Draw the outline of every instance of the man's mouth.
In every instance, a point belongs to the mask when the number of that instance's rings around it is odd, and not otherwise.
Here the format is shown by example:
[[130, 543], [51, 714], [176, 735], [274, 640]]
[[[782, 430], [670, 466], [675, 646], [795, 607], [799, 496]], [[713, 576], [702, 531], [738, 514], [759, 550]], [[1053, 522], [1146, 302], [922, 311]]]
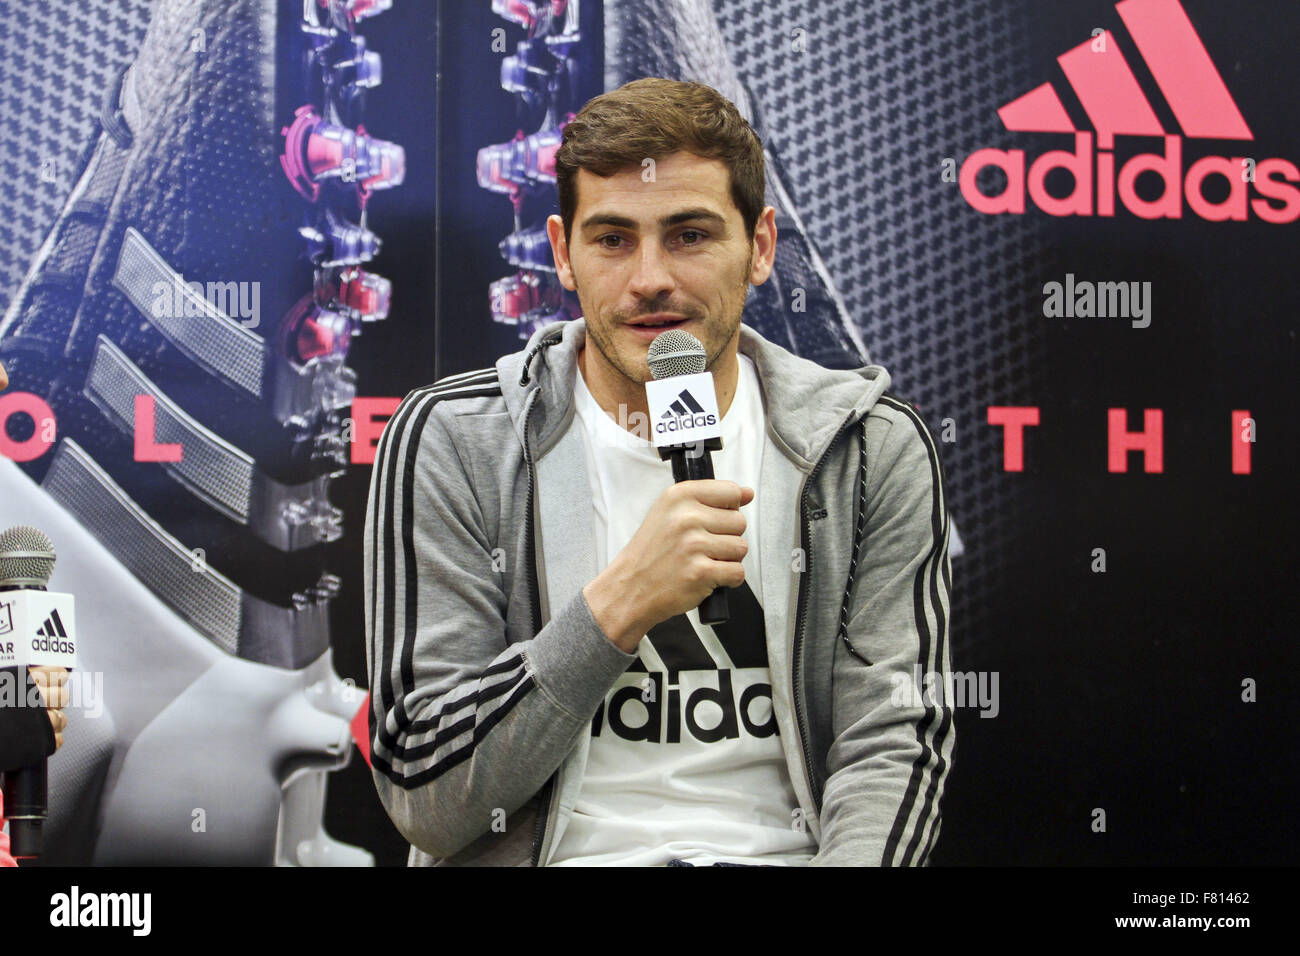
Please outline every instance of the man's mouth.
[[663, 329], [672, 328], [683, 324], [690, 320], [686, 317], [673, 314], [657, 314], [649, 316], [639, 317], [630, 321], [629, 326], [640, 329]]

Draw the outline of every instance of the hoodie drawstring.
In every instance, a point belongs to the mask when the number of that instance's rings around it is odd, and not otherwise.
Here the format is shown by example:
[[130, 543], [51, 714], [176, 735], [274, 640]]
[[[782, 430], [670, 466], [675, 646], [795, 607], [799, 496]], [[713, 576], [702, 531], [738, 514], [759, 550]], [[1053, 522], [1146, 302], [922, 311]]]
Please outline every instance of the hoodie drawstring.
[[522, 374], [519, 382], [520, 386], [526, 386], [529, 382], [529, 367], [533, 358], [539, 351], [559, 343], [562, 339], [564, 329], [560, 329], [541, 340], [529, 351], [524, 360]]
[[867, 416], [863, 416], [860, 443], [859, 470], [857, 480], [857, 514], [847, 583], [841, 607], [839, 635], [844, 642], [849, 652], [869, 666], [873, 663], [856, 650], [848, 638], [848, 614], [861, 547], [865, 523], [866, 503], [867, 441], [866, 432]]

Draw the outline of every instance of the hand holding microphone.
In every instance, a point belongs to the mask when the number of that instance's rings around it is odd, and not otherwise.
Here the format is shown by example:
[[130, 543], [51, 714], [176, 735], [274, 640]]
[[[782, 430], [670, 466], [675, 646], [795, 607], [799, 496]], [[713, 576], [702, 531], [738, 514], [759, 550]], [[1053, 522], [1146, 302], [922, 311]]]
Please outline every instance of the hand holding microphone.
[[672, 485], [659, 496], [631, 540], [583, 591], [594, 618], [614, 644], [627, 653], [633, 653], [640, 639], [656, 624], [696, 607], [718, 588], [739, 586], [744, 580], [743, 560], [748, 546], [742, 537], [747, 521], [738, 509], [754, 500], [755, 490], [722, 480], [696, 480]]
[[[0, 664], [16, 664], [10, 670], [31, 680], [38, 691], [53, 733], [56, 751], [62, 746], [67, 720], [63, 708], [69, 705], [68, 668], [76, 663], [71, 595], [51, 595], [31, 602], [31, 592], [44, 592], [56, 559], [50, 539], [32, 527], [15, 527], [0, 534], [0, 632], [8, 637], [0, 645]], [[44, 758], [15, 770], [5, 767], [3, 793], [0, 797], [0, 815], [8, 817], [10, 834], [0, 845], [0, 865], [15, 865], [15, 858], [37, 858], [43, 849], [43, 827], [47, 814], [47, 766]], [[31, 752], [33, 742], [21, 736], [33, 737], [36, 728], [20, 712], [14, 715], [0, 714], [6, 725], [13, 722], [20, 732], [17, 752]], [[0, 391], [8, 386], [8, 376], [0, 363]], [[49, 616], [35, 622], [28, 621], [33, 611], [42, 615], [48, 610]], [[7, 811], [4, 806], [4, 796], [10, 799]], [[38, 754], [49, 745], [42, 742]]]
[[[707, 371], [707, 354], [701, 342], [683, 329], [672, 329], [657, 336], [647, 351], [647, 363], [655, 380], [646, 384], [647, 400], [653, 440], [662, 459], [671, 460], [674, 479], [677, 483], [715, 479], [710, 452], [722, 448], [721, 417], [711, 373]], [[699, 621], [711, 625], [724, 623], [730, 618], [725, 586], [719, 585], [699, 603]]]
[[[67, 672], [77, 664], [73, 596], [46, 590], [56, 557], [50, 539], [35, 528], [20, 526], [0, 532], [0, 628], [8, 637], [0, 643], [0, 666], [10, 666], [31, 679], [40, 692], [44, 709], [41, 719], [49, 719], [57, 749], [61, 745], [66, 719], [62, 708], [68, 705]], [[31, 859], [40, 855], [43, 845], [43, 828], [47, 813], [47, 764], [44, 758], [5, 770], [4, 785], [13, 857]]]
[[652, 437], [662, 459], [671, 460], [675, 484], [658, 498], [628, 545], [582, 590], [594, 617], [614, 644], [630, 654], [647, 630], [664, 620], [698, 606], [700, 623], [715, 625], [728, 620], [726, 589], [744, 583], [743, 559], [748, 547], [742, 536], [747, 523], [738, 509], [754, 500], [755, 490], [714, 478], [710, 452], [721, 449], [721, 418], [704, 347], [691, 333], [673, 328], [655, 337], [646, 356], [654, 380], [645, 385]]

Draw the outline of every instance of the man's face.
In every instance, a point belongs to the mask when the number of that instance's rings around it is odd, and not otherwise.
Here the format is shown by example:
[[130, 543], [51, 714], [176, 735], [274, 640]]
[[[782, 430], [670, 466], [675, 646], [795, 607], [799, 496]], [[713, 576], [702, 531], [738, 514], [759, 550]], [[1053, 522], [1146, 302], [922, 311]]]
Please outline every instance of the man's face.
[[570, 241], [566, 243], [559, 215], [547, 221], [560, 282], [579, 296], [590, 341], [595, 344], [601, 360], [628, 380], [641, 385], [652, 377], [645, 359], [650, 342], [666, 328], [683, 328], [704, 344], [710, 370], [728, 348], [734, 351], [749, 283], [760, 284], [770, 275], [775, 236], [773, 209], [764, 209], [753, 243], [748, 239], [740, 213], [731, 199], [728, 170], [722, 162], [678, 151], [645, 168], [633, 166], [606, 179], [580, 169], [577, 176], [578, 202]]

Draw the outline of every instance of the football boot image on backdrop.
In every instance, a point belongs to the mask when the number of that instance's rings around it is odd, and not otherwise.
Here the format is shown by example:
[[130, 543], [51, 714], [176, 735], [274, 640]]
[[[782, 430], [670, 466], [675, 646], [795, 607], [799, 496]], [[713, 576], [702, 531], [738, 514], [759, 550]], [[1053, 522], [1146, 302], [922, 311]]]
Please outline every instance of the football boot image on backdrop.
[[0, 525], [30, 524], [50, 535], [59, 555], [50, 588], [75, 594], [80, 631], [80, 705], [74, 696], [65, 745], [52, 757], [45, 859], [49, 863], [296, 865], [369, 864], [370, 852], [332, 840], [321, 827], [327, 774], [353, 758], [349, 724], [366, 694], [339, 679], [331, 664], [329, 607], [341, 584], [323, 552], [341, 533], [343, 514], [329, 499], [330, 482], [348, 463], [343, 424], [356, 388], [346, 358], [351, 338], [387, 313], [389, 282], [365, 269], [381, 242], [366, 226], [366, 204], [405, 177], [402, 147], [371, 135], [362, 124], [365, 92], [380, 82], [380, 57], [365, 46], [364, 20], [389, 8], [387, 0], [289, 3], [272, 0], [117, 0], [68, 5], [64, 19], [7, 16], [5, 91], [24, 102], [7, 137], [24, 137], [28, 170], [7, 170], [18, 189], [3, 237], [5, 260], [24, 272], [6, 275], [0, 354], [12, 380], [3, 402]]

